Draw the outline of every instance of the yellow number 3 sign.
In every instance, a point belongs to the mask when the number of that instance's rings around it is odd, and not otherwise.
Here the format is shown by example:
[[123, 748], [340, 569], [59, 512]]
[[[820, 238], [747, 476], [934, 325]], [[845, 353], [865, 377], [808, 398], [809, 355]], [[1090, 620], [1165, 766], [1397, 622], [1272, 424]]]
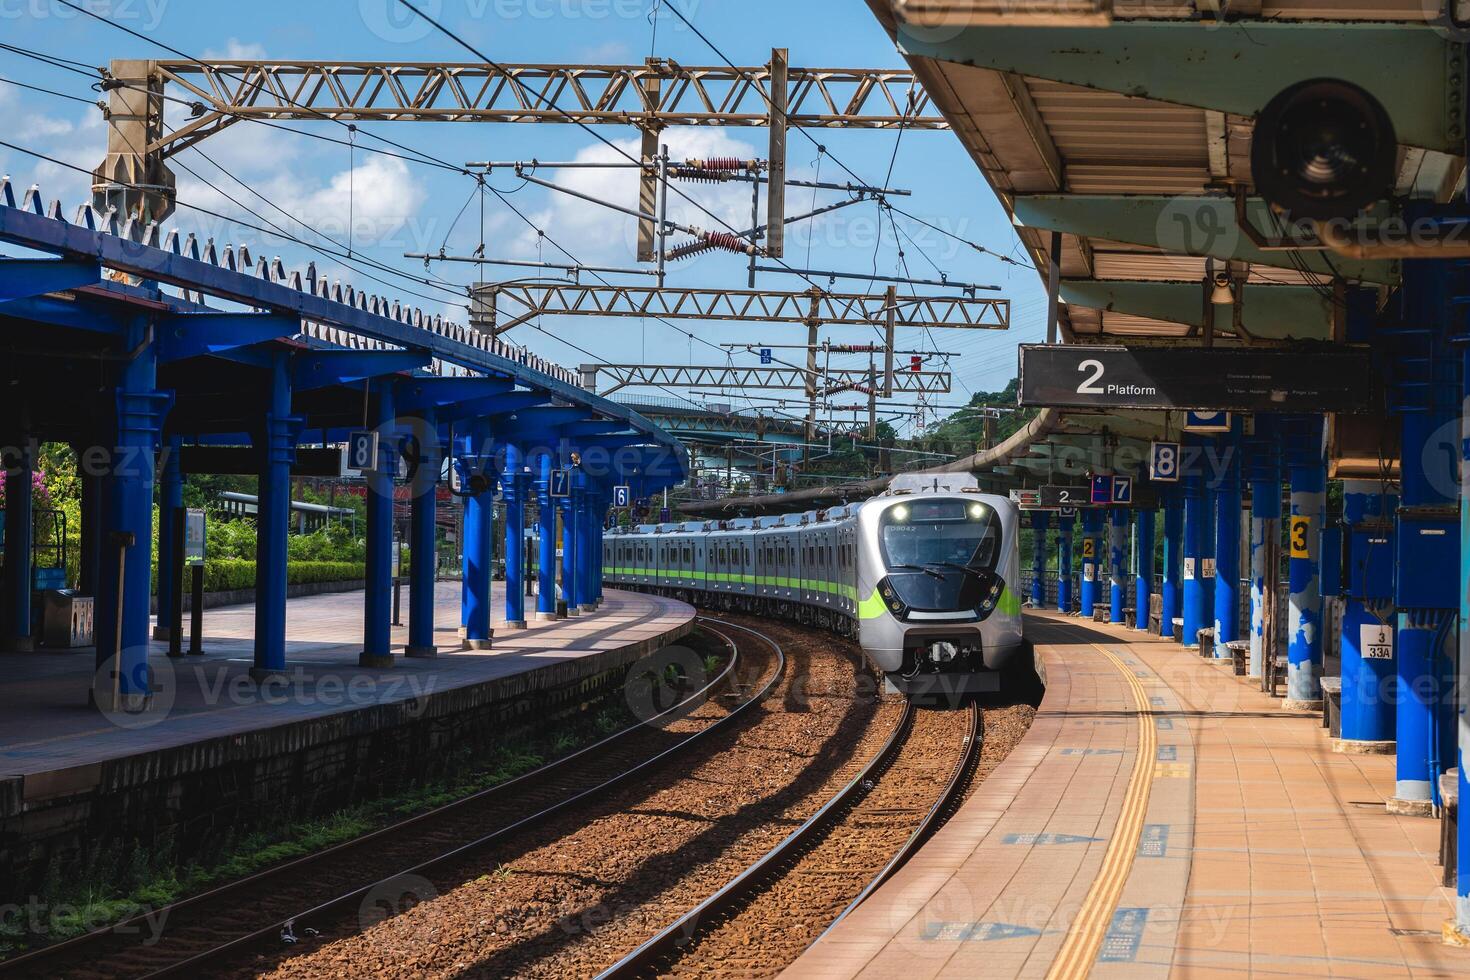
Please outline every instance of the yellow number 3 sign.
[[1291, 558], [1307, 559], [1311, 557], [1310, 540], [1311, 518], [1303, 516], [1293, 516], [1290, 521], [1289, 554]]

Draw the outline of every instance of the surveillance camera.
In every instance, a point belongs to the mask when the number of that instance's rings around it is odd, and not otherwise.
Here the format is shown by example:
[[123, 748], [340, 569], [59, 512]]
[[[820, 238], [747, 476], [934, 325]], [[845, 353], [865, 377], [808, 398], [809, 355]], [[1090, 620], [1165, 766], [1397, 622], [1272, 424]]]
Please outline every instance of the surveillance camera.
[[1252, 139], [1251, 170], [1256, 189], [1269, 204], [1293, 217], [1321, 220], [1352, 217], [1391, 192], [1395, 174], [1397, 142], [1391, 120], [1380, 102], [1362, 87], [1342, 80], [1321, 78], [1301, 81], [1279, 92], [1258, 115]]

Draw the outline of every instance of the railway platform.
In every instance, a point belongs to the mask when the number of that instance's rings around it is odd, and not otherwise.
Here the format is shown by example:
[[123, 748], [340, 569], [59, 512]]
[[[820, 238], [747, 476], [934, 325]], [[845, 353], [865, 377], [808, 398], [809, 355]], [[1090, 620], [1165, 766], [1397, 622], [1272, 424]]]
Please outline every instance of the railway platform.
[[[374, 782], [401, 778], [405, 770], [431, 771], [434, 757], [483, 740], [538, 713], [569, 710], [622, 680], [622, 668], [693, 629], [694, 610], [674, 600], [609, 589], [596, 612], [510, 631], [497, 622], [492, 649], [460, 652], [457, 626], [446, 625], [437, 630], [438, 657], [394, 657], [391, 668], [359, 667], [364, 592], [335, 593], [292, 599], [287, 606], [287, 670], [272, 684], [250, 680], [255, 607], [247, 605], [204, 611], [204, 655], [170, 660], [166, 643], [154, 642], [148, 657], [159, 681], [151, 710], [137, 713], [100, 711], [87, 703], [95, 662], [91, 650], [6, 655], [9, 680], [0, 694], [0, 826], [6, 834], [0, 857], [17, 876], [49, 854], [78, 849], [84, 838], [122, 830], [114, 822], [135, 822], [144, 839], [168, 827], [281, 805], [324, 808], [358, 797]], [[461, 586], [456, 582], [436, 585], [437, 622], [457, 623]], [[408, 639], [405, 627], [393, 631], [394, 650], [401, 653]], [[494, 583], [498, 608], [504, 584]]]
[[1047, 691], [1029, 734], [910, 863], [784, 972], [786, 978], [1175, 976], [1449, 977], [1470, 974], [1470, 951], [1443, 944], [1444, 925], [1453, 915], [1454, 890], [1441, 885], [1438, 820], [1390, 814], [1383, 805], [1394, 793], [1393, 757], [1335, 753], [1318, 714], [1289, 711], [1222, 665], [1143, 632], [1048, 613], [1027, 613]]

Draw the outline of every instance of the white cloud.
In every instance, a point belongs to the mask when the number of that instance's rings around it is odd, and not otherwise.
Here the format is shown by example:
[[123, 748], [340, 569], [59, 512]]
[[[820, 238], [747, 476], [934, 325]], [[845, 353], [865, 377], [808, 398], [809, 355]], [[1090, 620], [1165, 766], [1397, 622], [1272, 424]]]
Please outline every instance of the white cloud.
[[267, 56], [263, 45], [257, 42], [242, 42], [234, 37], [230, 37], [222, 50], [213, 48], [206, 49], [201, 56], [202, 60], [224, 61], [247, 60], [266, 60]]

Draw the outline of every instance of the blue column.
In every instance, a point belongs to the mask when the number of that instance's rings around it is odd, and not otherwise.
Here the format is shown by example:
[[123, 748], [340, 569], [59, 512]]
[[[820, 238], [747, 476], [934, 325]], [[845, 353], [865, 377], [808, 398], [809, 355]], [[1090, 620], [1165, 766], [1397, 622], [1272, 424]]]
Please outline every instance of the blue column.
[[1100, 569], [1101, 551], [1099, 538], [1104, 514], [1100, 509], [1083, 509], [1082, 514], [1082, 579], [1080, 587], [1080, 613], [1083, 618], [1089, 619], [1093, 617], [1100, 589]]
[[364, 614], [364, 648], [359, 660], [360, 666], [382, 668], [393, 666], [391, 639], [394, 484], [399, 457], [395, 419], [396, 412], [393, 381], [374, 382], [376, 397], [376, 427], [379, 434], [379, 456], [376, 468], [363, 476], [367, 485], [366, 502], [366, 572]]
[[526, 625], [525, 606], [524, 504], [529, 487], [523, 468], [520, 448], [508, 441], [504, 446], [504, 470], [502, 478], [502, 496], [505, 506], [505, 590], [506, 626], [510, 629], [524, 629]]
[[[1391, 516], [1398, 506], [1397, 494], [1385, 493], [1385, 484], [1371, 480], [1348, 480], [1342, 484], [1349, 570], [1340, 643], [1342, 692], [1340, 733], [1342, 745], [1356, 752], [1388, 752], [1393, 750], [1395, 735], [1393, 633], [1395, 622], [1392, 588], [1393, 550]], [[1369, 637], [1386, 630], [1387, 648], [1375, 643], [1373, 650], [1363, 648], [1365, 630]]]
[[577, 548], [575, 559], [577, 601], [581, 612], [588, 613], [596, 611], [592, 596], [592, 568], [594, 560], [591, 550], [592, 533], [593, 490], [585, 473], [579, 469], [574, 472], [574, 506], [576, 518], [575, 533]]
[[1110, 623], [1121, 624], [1125, 621], [1126, 591], [1126, 544], [1129, 527], [1129, 509], [1119, 507], [1110, 511], [1110, 531], [1108, 541], [1110, 600]]
[[[1466, 815], [1466, 801], [1470, 799], [1470, 742], [1470, 590], [1464, 583], [1470, 583], [1470, 480], [1461, 479], [1459, 504], [1460, 520], [1458, 640], [1458, 658], [1457, 689], [1460, 697], [1455, 707], [1456, 750], [1454, 755], [1458, 768], [1458, 791], [1456, 896], [1454, 927], [1460, 940], [1470, 941], [1470, 819]], [[1470, 473], [1470, 346], [1463, 349], [1465, 368], [1462, 377], [1460, 470], [1462, 474]]]
[[6, 492], [4, 536], [5, 559], [4, 568], [4, 607], [2, 613], [5, 626], [4, 650], [11, 652], [27, 652], [34, 648], [31, 600], [32, 586], [33, 517], [33, 482], [34, 462], [28, 437], [23, 434], [6, 458], [5, 487]]
[[462, 460], [465, 486], [469, 487], [474, 476], [482, 477], [473, 484], [483, 489], [465, 498], [463, 557], [463, 617], [465, 628], [465, 648], [471, 650], [491, 649], [493, 635], [491, 625], [492, 542], [495, 480], [491, 459], [488, 454], [488, 432], [483, 423], [476, 423], [471, 429], [471, 445], [469, 454]]
[[[576, 569], [577, 554], [576, 527], [576, 503], [580, 497], [580, 491], [569, 487], [569, 495], [558, 500], [562, 526], [561, 595], [566, 607], [567, 617], [580, 615], [578, 588]], [[563, 457], [563, 465], [569, 465], [569, 460]]]
[[1161, 637], [1172, 638], [1176, 635], [1173, 619], [1182, 615], [1182, 576], [1184, 501], [1182, 489], [1176, 485], [1165, 491], [1163, 523], [1164, 543], [1161, 576]]
[[1255, 433], [1249, 445], [1247, 464], [1251, 481], [1250, 596], [1250, 655], [1248, 675], [1254, 677], [1262, 676], [1268, 644], [1265, 631], [1267, 607], [1278, 601], [1274, 586], [1268, 591], [1268, 583], [1274, 583], [1275, 575], [1271, 574], [1273, 563], [1279, 563], [1281, 506], [1280, 451], [1276, 419], [1259, 415], [1254, 419]]
[[1073, 535], [1075, 523], [1075, 516], [1061, 517], [1059, 514], [1057, 533], [1058, 570], [1057, 575], [1057, 604], [1059, 612], [1068, 613], [1073, 612]]
[[[114, 688], [121, 706], [131, 709], [144, 707], [154, 687], [148, 664], [152, 551], [152, 516], [155, 459], [164, 416], [172, 402], [172, 394], [156, 390], [156, 348], [147, 341], [148, 324], [140, 318], [127, 326], [125, 345], [138, 353], [119, 367], [116, 383], [116, 445], [105, 482], [106, 518], [96, 607], [97, 657], [99, 666], [109, 666], [116, 652], [116, 677], [107, 669], [95, 674], [94, 703], [111, 705]], [[119, 554], [123, 568], [123, 595], [118, 597]]]
[[1036, 608], [1044, 607], [1046, 603], [1046, 572], [1048, 552], [1048, 531], [1051, 517], [1047, 511], [1030, 511], [1033, 533], [1033, 550], [1032, 579], [1030, 594], [1032, 606]]
[[598, 482], [597, 504], [593, 514], [594, 567], [593, 588], [593, 601], [599, 607], [603, 601], [603, 580], [605, 572], [604, 563], [604, 533], [611, 502], [610, 484], [605, 479]]
[[1183, 575], [1181, 616], [1182, 620], [1182, 643], [1187, 648], [1198, 648], [1198, 631], [1205, 626], [1207, 611], [1203, 569], [1204, 550], [1203, 546], [1206, 530], [1206, 493], [1203, 476], [1199, 474], [1185, 475], [1183, 483], [1184, 502], [1182, 551]]
[[96, 596], [101, 576], [102, 534], [105, 513], [103, 483], [101, 472], [95, 472], [91, 459], [93, 447], [88, 445], [73, 446], [81, 490], [79, 539], [80, 545], [78, 586], [83, 595]]
[[1289, 559], [1288, 660], [1287, 694], [1283, 707], [1305, 710], [1321, 710], [1322, 641], [1321, 550], [1320, 534], [1325, 504], [1326, 469], [1322, 443], [1322, 417], [1302, 416], [1293, 419], [1289, 426], [1287, 451], [1290, 485]]
[[151, 635], [156, 640], [169, 640], [173, 623], [170, 614], [172, 597], [177, 586], [176, 557], [179, 544], [176, 533], [175, 515], [183, 506], [183, 480], [180, 461], [182, 438], [175, 436], [168, 439], [161, 454], [158, 527], [158, 548], [155, 597], [156, 605], [156, 624]]
[[436, 414], [430, 410], [425, 412], [422, 425], [415, 427], [421, 433], [418, 470], [412, 483], [412, 494], [410, 505], [410, 582], [409, 635], [405, 656], [428, 659], [437, 655], [435, 636], [435, 597], [437, 573], [437, 492], [442, 463]]
[[1154, 512], [1148, 509], [1141, 509], [1134, 512], [1134, 546], [1133, 550], [1135, 579], [1135, 630], [1147, 631], [1149, 622], [1149, 608], [1153, 585], [1155, 544], [1154, 539]]
[[258, 447], [262, 465], [258, 483], [257, 545], [255, 625], [252, 675], [258, 682], [285, 672], [288, 542], [290, 511], [290, 467], [294, 460], [302, 420], [291, 415], [291, 387], [289, 355], [283, 350], [272, 355], [267, 384], [268, 411], [263, 421], [262, 442]]
[[1225, 644], [1238, 638], [1240, 614], [1240, 561], [1242, 514], [1241, 465], [1238, 432], [1240, 422], [1236, 420], [1237, 431], [1220, 438], [1217, 443], [1219, 475], [1215, 497], [1215, 533], [1214, 654], [1215, 658], [1228, 658], [1230, 654]]
[[554, 461], [550, 452], [543, 452], [538, 455], [536, 467], [537, 476], [536, 487], [538, 510], [537, 526], [539, 549], [536, 619], [543, 621], [550, 621], [556, 619], [556, 511], [550, 492]]

